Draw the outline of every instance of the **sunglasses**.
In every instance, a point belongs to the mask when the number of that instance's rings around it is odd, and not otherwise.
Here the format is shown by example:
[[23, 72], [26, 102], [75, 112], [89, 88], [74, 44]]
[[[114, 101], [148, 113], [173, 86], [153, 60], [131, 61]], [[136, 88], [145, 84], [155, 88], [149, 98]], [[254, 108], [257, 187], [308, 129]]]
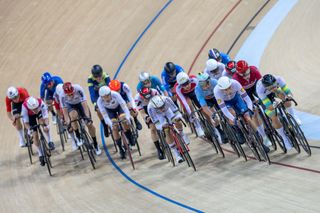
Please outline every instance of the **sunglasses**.
[[142, 82], [145, 86], [145, 84], [149, 84], [151, 81], [148, 79]]
[[250, 73], [250, 69], [249, 69], [244, 73], [237, 73], [241, 76], [248, 76]]
[[102, 77], [102, 74], [98, 75], [93, 75], [94, 78], [98, 78]]

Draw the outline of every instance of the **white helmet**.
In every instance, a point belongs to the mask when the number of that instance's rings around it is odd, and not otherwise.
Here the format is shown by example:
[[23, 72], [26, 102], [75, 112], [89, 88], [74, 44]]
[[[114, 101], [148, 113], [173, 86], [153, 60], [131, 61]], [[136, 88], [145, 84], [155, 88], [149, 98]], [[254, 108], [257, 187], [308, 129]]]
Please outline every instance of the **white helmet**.
[[230, 87], [232, 83], [231, 79], [225, 76], [223, 76], [219, 78], [218, 83], [217, 82], [218, 88], [219, 88], [223, 90], [228, 88]]
[[111, 89], [107, 86], [102, 86], [99, 90], [99, 96], [102, 96], [100, 97], [108, 95], [111, 93]]
[[206, 68], [209, 72], [210, 71], [217, 69], [218, 65], [217, 61], [214, 59], [210, 59], [208, 60], [207, 60], [206, 64]]
[[199, 73], [197, 76], [197, 78], [199, 82], [203, 82], [207, 81], [210, 77], [207, 73]]
[[181, 72], [176, 76], [177, 82], [180, 86], [181, 85], [187, 82], [188, 80], [189, 82], [189, 77], [187, 73], [183, 72]]
[[165, 104], [164, 96], [163, 98], [161, 95], [157, 95], [153, 97], [152, 97], [150, 101], [151, 106], [156, 109], [158, 109], [164, 106]]
[[7, 91], [7, 96], [9, 99], [13, 99], [19, 95], [18, 91], [16, 87], [9, 87]]
[[145, 72], [141, 72], [139, 76], [139, 81], [143, 82], [144, 81], [148, 80], [150, 77], [149, 73]]
[[39, 107], [39, 102], [36, 98], [32, 97], [29, 97], [27, 100], [27, 106], [30, 110], [34, 110]]

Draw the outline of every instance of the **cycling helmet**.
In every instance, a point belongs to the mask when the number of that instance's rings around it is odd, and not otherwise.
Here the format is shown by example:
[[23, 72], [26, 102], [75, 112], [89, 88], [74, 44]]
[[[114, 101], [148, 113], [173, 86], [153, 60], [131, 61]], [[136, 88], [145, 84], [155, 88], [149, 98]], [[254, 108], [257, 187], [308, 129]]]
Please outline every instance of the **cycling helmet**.
[[175, 72], [176, 70], [175, 64], [172, 62], [167, 62], [164, 67], [164, 71], [165, 70], [167, 74], [171, 74]]
[[225, 76], [221, 76], [223, 77], [220, 77], [217, 84], [218, 86], [218, 88], [223, 89], [221, 90], [227, 89], [231, 86], [232, 82], [231, 79]]
[[119, 80], [111, 80], [109, 84], [109, 88], [113, 91], [119, 91], [121, 87], [121, 84]]
[[266, 87], [268, 87], [274, 85], [276, 83], [276, 79], [273, 75], [269, 74], [267, 74], [263, 76], [261, 82], [262, 80], [262, 84]]
[[236, 69], [239, 74], [244, 74], [249, 68], [248, 63], [244, 60], [239, 60], [236, 64]]
[[99, 96], [102, 96], [100, 97], [105, 96], [106, 96], [110, 94], [111, 94], [111, 89], [107, 86], [102, 86], [99, 90]]
[[218, 68], [218, 64], [216, 60], [214, 59], [210, 59], [208, 60], [207, 60], [206, 64], [206, 68], [209, 72], [210, 71], [214, 70]]
[[17, 97], [18, 97], [19, 93], [16, 87], [9, 87], [7, 91], [7, 96], [9, 99], [13, 99]]
[[144, 99], [150, 99], [152, 95], [151, 94], [151, 89], [147, 87], [143, 87], [145, 88], [142, 88], [139, 92], [140, 97]]
[[152, 98], [150, 101], [152, 107], [156, 109], [159, 109], [164, 107], [165, 106], [165, 102], [164, 98], [160, 95], [157, 95], [153, 97]]
[[206, 73], [199, 73], [197, 76], [197, 78], [199, 82], [199, 83], [204, 82], [210, 79], [210, 76]]
[[225, 67], [227, 71], [231, 72], [232, 74], [236, 72], [236, 62], [234, 61], [229, 61], [226, 65]]
[[184, 72], [180, 72], [176, 77], [178, 85], [179, 84], [180, 85], [184, 84], [190, 80], [188, 74]]
[[210, 49], [208, 53], [209, 60], [210, 59], [214, 59], [218, 61], [222, 60], [221, 59], [221, 56], [220, 51], [214, 48], [212, 49]]
[[40, 104], [39, 105], [39, 101], [35, 98], [33, 97], [29, 97], [27, 100], [27, 106], [30, 110], [34, 110], [38, 108]]
[[91, 70], [91, 72], [94, 77], [98, 77], [102, 75], [103, 71], [102, 67], [99, 65], [94, 65]]
[[52, 81], [52, 77], [50, 73], [49, 72], [45, 72], [45, 74], [44, 72], [41, 78], [41, 80], [43, 84], [47, 84], [51, 82]]
[[139, 76], [139, 81], [143, 82], [150, 79], [150, 77], [149, 73], [145, 72], [141, 72]]
[[69, 95], [74, 93], [74, 88], [71, 83], [72, 82], [65, 82], [63, 85], [63, 89], [65, 94]]

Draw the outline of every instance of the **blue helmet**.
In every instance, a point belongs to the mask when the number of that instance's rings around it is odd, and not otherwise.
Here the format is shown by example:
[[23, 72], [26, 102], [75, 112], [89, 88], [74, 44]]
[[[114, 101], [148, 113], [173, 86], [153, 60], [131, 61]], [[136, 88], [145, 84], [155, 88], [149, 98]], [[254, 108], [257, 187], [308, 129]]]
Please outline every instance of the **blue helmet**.
[[41, 80], [43, 84], [47, 84], [51, 82], [52, 81], [52, 77], [50, 73], [49, 72], [45, 72], [45, 74], [44, 72], [41, 78]]
[[221, 56], [220, 51], [214, 48], [212, 49], [210, 49], [208, 53], [209, 60], [210, 59], [214, 59], [218, 61], [222, 60], [221, 59]]

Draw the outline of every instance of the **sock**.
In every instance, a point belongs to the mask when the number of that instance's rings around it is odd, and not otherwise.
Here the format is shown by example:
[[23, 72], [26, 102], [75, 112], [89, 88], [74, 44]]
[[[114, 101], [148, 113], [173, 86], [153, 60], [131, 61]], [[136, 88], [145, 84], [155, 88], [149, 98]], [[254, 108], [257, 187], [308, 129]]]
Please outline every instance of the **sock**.
[[23, 129], [19, 129], [21, 130], [18, 130], [18, 134], [21, 141], [24, 141], [24, 133]]
[[48, 126], [48, 130], [50, 131], [46, 132], [45, 133], [46, 137], [47, 135], [48, 143], [52, 141], [51, 135], [51, 131], [50, 126]]
[[265, 138], [266, 136], [266, 135], [263, 124], [261, 124], [261, 125], [257, 127], [257, 130], [262, 137]]

